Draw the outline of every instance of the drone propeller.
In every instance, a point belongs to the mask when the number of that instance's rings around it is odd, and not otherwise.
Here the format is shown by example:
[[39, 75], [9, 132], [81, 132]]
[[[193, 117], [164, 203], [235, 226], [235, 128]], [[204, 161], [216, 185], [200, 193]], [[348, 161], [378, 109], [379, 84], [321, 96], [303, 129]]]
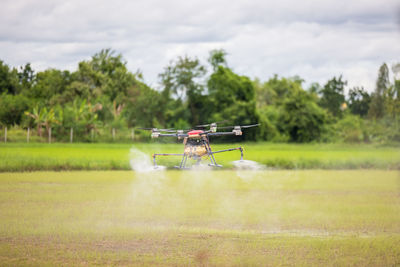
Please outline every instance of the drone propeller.
[[252, 124], [254, 125], [249, 125], [239, 126], [244, 129], [247, 128], [256, 127], [260, 125], [261, 124]]
[[[181, 134], [186, 133], [190, 131], [192, 131], [192, 129], [180, 129], [170, 128], [168, 129], [162, 129], [167, 131], [166, 132]], [[159, 131], [161, 131], [160, 129]]]
[[166, 129], [150, 128], [137, 128], [135, 129], [144, 130], [151, 130], [153, 132], [167, 132], [173, 133], [177, 132], [173, 129]]
[[207, 124], [199, 125], [194, 126], [197, 128], [203, 128], [211, 126], [222, 123], [225, 123], [229, 121], [227, 120], [222, 120], [224, 121], [220, 121]]
[[223, 127], [218, 127], [218, 129], [230, 129], [236, 127], [234, 126], [221, 126]]
[[250, 125], [236, 126], [229, 126], [217, 127], [220, 129], [229, 129], [233, 128], [237, 127], [235, 128], [239, 127], [243, 129], [254, 127], [261, 125], [259, 124], [252, 124], [254, 125]]

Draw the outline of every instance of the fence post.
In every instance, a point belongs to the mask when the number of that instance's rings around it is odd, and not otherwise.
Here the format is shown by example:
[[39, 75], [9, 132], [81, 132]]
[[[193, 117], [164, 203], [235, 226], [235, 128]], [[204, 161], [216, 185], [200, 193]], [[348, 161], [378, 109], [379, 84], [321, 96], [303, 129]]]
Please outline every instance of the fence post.
[[94, 131], [92, 127], [91, 132], [91, 140], [93, 143], [94, 135]]
[[5, 127], [5, 135], [4, 140], [6, 144], [7, 142], [7, 127]]
[[51, 143], [51, 127], [49, 128], [48, 137], [48, 142]]
[[70, 143], [74, 142], [73, 141], [73, 129], [71, 126], [70, 131]]
[[27, 131], [27, 143], [29, 143], [30, 139], [30, 129], [28, 126]]
[[135, 133], [134, 134], [134, 129], [132, 129], [131, 134], [132, 141], [134, 141], [134, 137]]
[[115, 140], [115, 128], [112, 128], [112, 136], [114, 142]]

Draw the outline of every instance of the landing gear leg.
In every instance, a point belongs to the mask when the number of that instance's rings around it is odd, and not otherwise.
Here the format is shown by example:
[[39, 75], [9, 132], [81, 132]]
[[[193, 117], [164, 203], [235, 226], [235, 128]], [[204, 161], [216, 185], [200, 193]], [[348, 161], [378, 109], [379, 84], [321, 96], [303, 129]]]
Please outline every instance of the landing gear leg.
[[180, 164], [179, 168], [182, 169], [186, 168], [187, 157], [189, 157], [187, 155], [183, 155], [182, 160]]
[[209, 164], [209, 166], [220, 167], [222, 167], [222, 165], [217, 164], [217, 163], [214, 156], [210, 146], [208, 143], [205, 143], [205, 145], [207, 152], [208, 153], [211, 164]]
[[153, 163], [155, 168], [157, 168], [156, 157], [159, 156], [184, 156], [184, 154], [180, 154], [168, 153], [155, 153], [157, 154], [153, 154]]

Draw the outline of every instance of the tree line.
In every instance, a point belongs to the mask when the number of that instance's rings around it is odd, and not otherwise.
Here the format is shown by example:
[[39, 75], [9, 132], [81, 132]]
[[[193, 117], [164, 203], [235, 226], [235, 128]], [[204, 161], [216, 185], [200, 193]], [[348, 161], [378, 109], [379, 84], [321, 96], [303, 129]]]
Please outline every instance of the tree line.
[[308, 88], [304, 88], [304, 80], [299, 77], [279, 77], [277, 74], [265, 81], [250, 78], [235, 72], [227, 63], [225, 50], [211, 50], [207, 62], [201, 62], [197, 57], [181, 56], [170, 62], [159, 75], [159, 88], [152, 88], [146, 84], [140, 71], [133, 73], [128, 70], [124, 58], [111, 49], [104, 49], [92, 56], [90, 60], [79, 62], [77, 70], [73, 72], [64, 70], [52, 69], [35, 72], [29, 63], [19, 68], [12, 68], [0, 60], [0, 125], [4, 127], [36, 128], [37, 135], [41, 136], [52, 128], [54, 136], [60, 141], [68, 140], [68, 130], [73, 127], [75, 134], [80, 141], [90, 141], [90, 133], [102, 134], [113, 129], [121, 131], [131, 128], [148, 127], [186, 129], [198, 124], [220, 121], [226, 121], [232, 125], [260, 123], [260, 127], [248, 130], [242, 138], [246, 140], [263, 140], [277, 142], [334, 142], [338, 141], [353, 142], [376, 142], [383, 143], [400, 141], [400, 80], [396, 75], [400, 74], [400, 64], [395, 64], [389, 68], [387, 64], [382, 64], [377, 73], [376, 86], [371, 94], [362, 87], [350, 88], [346, 95], [345, 90], [347, 83], [342, 76], [334, 77], [322, 85], [313, 82]]

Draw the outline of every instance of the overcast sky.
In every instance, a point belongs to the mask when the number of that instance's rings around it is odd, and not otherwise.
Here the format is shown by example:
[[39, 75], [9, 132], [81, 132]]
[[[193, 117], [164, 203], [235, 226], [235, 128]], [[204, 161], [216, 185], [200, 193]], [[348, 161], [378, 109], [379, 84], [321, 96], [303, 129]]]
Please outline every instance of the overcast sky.
[[86, 60], [104, 48], [110, 48], [122, 54], [130, 71], [142, 70], [146, 83], [156, 87], [159, 74], [171, 60], [184, 55], [197, 57], [205, 63], [210, 50], [224, 48], [228, 53], [228, 64], [236, 72], [253, 78], [257, 77], [264, 81], [276, 74], [287, 77], [297, 75], [306, 80], [306, 85], [316, 81], [323, 84], [332, 77], [342, 74], [351, 86], [363, 86], [370, 92], [374, 89], [378, 68], [384, 61], [390, 65], [400, 61], [400, 0], [394, 0], [255, 0], [188, 0], [184, 1], [142, 0], [125, 1], [119, 0], [60, 0], [0, 0], [0, 59], [12, 66], [19, 66], [30, 62], [36, 71], [51, 68], [76, 70], [79, 61]]

